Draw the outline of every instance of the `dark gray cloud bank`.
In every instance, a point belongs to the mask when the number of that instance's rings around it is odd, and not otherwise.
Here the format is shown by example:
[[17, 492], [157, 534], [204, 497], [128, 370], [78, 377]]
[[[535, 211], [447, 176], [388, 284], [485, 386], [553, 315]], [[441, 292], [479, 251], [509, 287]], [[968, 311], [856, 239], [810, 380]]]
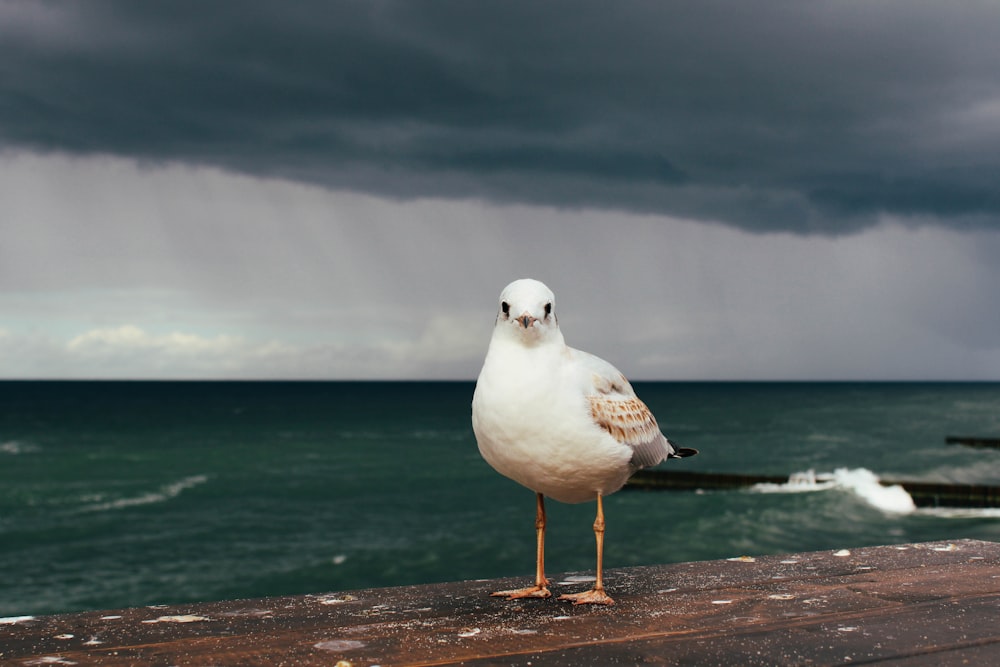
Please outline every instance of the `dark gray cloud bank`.
[[4, 150], [119, 156], [147, 161], [197, 164], [404, 199], [426, 196], [656, 213], [728, 224], [754, 231], [836, 234], [868, 227], [886, 215], [904, 222], [967, 229], [1000, 228], [1000, 5], [994, 2], [710, 2], [200, 2], [6, 2], [0, 3], [0, 145]]
[[1000, 43], [1000, 3], [935, 3], [907, 0], [711, 2], [63, 2], [0, 0], [0, 377], [473, 378], [481, 365], [500, 288], [516, 277], [535, 276], [554, 288], [567, 341], [612, 361], [634, 379], [997, 379], [1000, 373]]

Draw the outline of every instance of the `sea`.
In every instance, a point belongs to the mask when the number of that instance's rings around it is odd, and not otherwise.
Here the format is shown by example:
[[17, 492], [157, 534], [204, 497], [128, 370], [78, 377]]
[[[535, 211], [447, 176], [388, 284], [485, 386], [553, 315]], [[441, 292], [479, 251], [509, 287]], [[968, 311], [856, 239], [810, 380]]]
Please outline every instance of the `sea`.
[[[529, 581], [534, 569], [534, 493], [492, 471], [478, 453], [470, 422], [472, 382], [94, 382], [0, 381], [0, 617], [295, 594], [338, 592], [362, 588], [520, 575]], [[725, 491], [622, 491], [606, 498], [606, 568], [961, 538], [1000, 540], [1000, 509], [915, 509], [899, 486], [887, 493], [879, 478], [1000, 485], [1000, 451], [944, 444], [947, 435], [1000, 437], [1000, 383], [902, 383], [671, 382], [634, 384], [670, 439], [701, 451], [696, 457], [662, 463], [665, 469], [788, 476], [796, 482]], [[547, 569], [550, 573], [593, 572], [595, 503], [569, 505], [548, 502]]]

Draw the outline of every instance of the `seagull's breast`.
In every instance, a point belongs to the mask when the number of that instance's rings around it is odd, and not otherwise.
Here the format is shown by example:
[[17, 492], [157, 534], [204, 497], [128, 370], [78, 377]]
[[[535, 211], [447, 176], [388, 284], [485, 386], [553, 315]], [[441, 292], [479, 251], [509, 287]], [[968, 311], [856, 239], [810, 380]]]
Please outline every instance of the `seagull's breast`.
[[619, 489], [633, 471], [630, 466], [631, 450], [614, 439], [594, 421], [589, 400], [580, 386], [564, 348], [527, 350], [499, 345], [496, 350], [492, 345], [478, 380], [473, 400], [472, 421], [481, 454], [498, 472], [537, 492], [564, 502], [581, 502], [594, 499], [598, 493], [607, 495]]

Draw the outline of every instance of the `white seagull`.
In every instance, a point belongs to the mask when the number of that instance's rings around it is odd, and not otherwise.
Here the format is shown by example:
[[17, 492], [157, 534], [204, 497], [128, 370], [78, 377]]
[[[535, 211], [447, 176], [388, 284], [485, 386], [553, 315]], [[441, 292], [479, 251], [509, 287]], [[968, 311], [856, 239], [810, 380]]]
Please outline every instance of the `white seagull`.
[[696, 450], [676, 447], [661, 433], [655, 419], [621, 372], [605, 360], [567, 346], [555, 316], [553, 291], [537, 280], [520, 278], [502, 290], [495, 326], [472, 402], [472, 424], [481, 454], [496, 471], [536, 492], [537, 557], [535, 586], [493, 593], [508, 599], [551, 597], [544, 571], [545, 496], [570, 504], [597, 500], [597, 516], [593, 526], [597, 543], [596, 581], [591, 591], [559, 596], [578, 604], [614, 604], [605, 591], [602, 580], [604, 521], [602, 498], [620, 489], [635, 471], [674, 458], [696, 455]]

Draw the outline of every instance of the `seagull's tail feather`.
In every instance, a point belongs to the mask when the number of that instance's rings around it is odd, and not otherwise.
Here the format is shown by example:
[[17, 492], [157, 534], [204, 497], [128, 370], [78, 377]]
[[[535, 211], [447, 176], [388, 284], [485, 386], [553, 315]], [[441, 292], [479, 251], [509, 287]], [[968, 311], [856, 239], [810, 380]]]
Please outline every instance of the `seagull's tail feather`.
[[671, 450], [668, 458], [683, 458], [693, 456], [699, 453], [697, 449], [681, 447], [675, 443], [668, 440], [668, 444]]

